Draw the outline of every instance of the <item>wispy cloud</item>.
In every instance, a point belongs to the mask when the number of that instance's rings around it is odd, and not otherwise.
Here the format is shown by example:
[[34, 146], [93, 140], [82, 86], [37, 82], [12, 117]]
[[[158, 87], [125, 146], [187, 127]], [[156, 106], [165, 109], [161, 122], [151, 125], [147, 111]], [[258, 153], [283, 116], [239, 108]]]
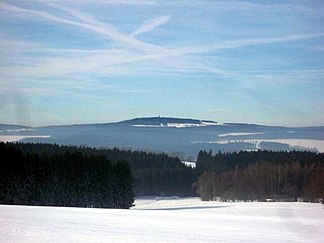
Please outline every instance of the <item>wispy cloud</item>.
[[[185, 57], [189, 55], [198, 54], [216, 51], [224, 49], [237, 48], [245, 46], [269, 44], [284, 42], [296, 41], [304, 39], [315, 38], [324, 35], [319, 34], [315, 35], [301, 35], [252, 39], [248, 39], [222, 43], [215, 45], [204, 47], [180, 48], [165, 51], [161, 53], [155, 53], [151, 54], [131, 52], [116, 49], [108, 50], [77, 50], [61, 49], [57, 50], [63, 53], [63, 56], [59, 58], [37, 58], [27, 66], [20, 66], [0, 67], [0, 71], [3, 76], [22, 78], [22, 77], [37, 78], [49, 77], [66, 74], [79, 73], [77, 74], [94, 73], [108, 75], [145, 75], [149, 74], [153, 75], [158, 73], [163, 75], [179, 73], [208, 72], [219, 76], [236, 77], [243, 75], [241, 72], [228, 71], [200, 62], [195, 59], [191, 60]], [[56, 49], [44, 48], [44, 52], [57, 52]], [[166, 58], [172, 58], [172, 62], [168, 62]], [[70, 56], [69, 53], [74, 53], [78, 55]], [[130, 65], [138, 63], [134, 68]], [[153, 62], [145, 62], [149, 60], [156, 60]], [[36, 47], [35, 51], [41, 50]]]
[[144, 33], [149, 32], [162, 25], [166, 23], [170, 20], [170, 16], [162, 16], [145, 22], [144, 21], [143, 25], [130, 34], [132, 36], [136, 36]]
[[294, 11], [301, 12], [309, 12], [309, 8], [296, 4], [278, 3], [280, 4], [274, 3], [255, 3], [244, 1], [218, 1], [213, 4], [209, 5], [210, 8], [216, 9], [224, 11], [269, 11], [273, 12], [274, 10], [284, 12], [290, 12]]
[[[170, 95], [168, 102], [180, 105], [188, 110], [205, 111], [205, 117], [214, 112], [224, 116], [217, 118], [225, 121], [229, 119], [241, 121], [238, 117], [255, 109], [246, 110], [246, 107], [252, 107], [260, 101], [268, 99], [269, 111], [274, 107], [271, 102], [278, 100], [278, 106], [284, 100], [299, 100], [306, 95], [310, 100], [316, 92], [316, 99], [321, 100], [323, 72], [322, 49], [324, 37], [323, 28], [320, 24], [324, 18], [322, 7], [317, 2], [285, 4], [273, 4], [268, 1], [259, 1], [255, 3], [243, 1], [219, 1], [105, 0], [75, 0], [71, 1], [55, 0], [51, 1], [35, 0], [29, 2], [0, 0], [0, 20], [1, 24], [0, 39], [0, 99], [14, 91], [17, 97], [21, 94], [33, 100], [33, 106], [43, 109], [37, 102], [39, 98], [46, 99], [48, 95], [51, 103], [57, 97], [68, 102], [71, 107], [76, 107], [83, 99], [85, 103], [99, 102], [102, 106], [111, 102], [123, 103], [123, 109], [117, 109], [116, 113], [123, 111], [138, 97], [144, 101], [147, 96], [138, 94], [153, 94], [157, 104], [165, 104], [165, 95]], [[146, 108], [155, 112], [158, 108], [154, 107], [148, 102], [141, 102], [133, 112], [137, 113]], [[178, 112], [178, 105], [161, 105], [160, 113]], [[2, 117], [10, 115], [10, 104], [2, 113]], [[53, 105], [58, 115], [64, 117], [65, 113], [59, 113], [60, 107]], [[171, 95], [178, 92], [180, 87], [182, 95]], [[94, 114], [93, 108], [89, 106], [90, 114]], [[89, 117], [88, 112], [82, 112], [85, 116]], [[217, 108], [227, 107], [225, 111]]]
[[[125, 45], [138, 48], [145, 53], [122, 51], [121, 56], [119, 52], [115, 53], [110, 50], [90, 50], [66, 49], [35, 48], [36, 51], [61, 52], [89, 53], [94, 55], [82, 57], [77, 60], [75, 58], [53, 59], [43, 64], [32, 67], [22, 67], [17, 69], [24, 75], [28, 74], [37, 73], [42, 76], [47, 75], [59, 75], [64, 73], [83, 72], [94, 70], [103, 67], [108, 67], [112, 65], [116, 65], [125, 64], [147, 60], [163, 59], [169, 57], [185, 56], [213, 52], [225, 49], [231, 49], [250, 46], [290, 42], [323, 37], [324, 33], [288, 35], [276, 37], [253, 38], [231, 41], [227, 41], [215, 44], [203, 46], [183, 47], [177, 47], [169, 49], [156, 45], [144, 42], [134, 36], [153, 30], [159, 26], [168, 22], [171, 16], [163, 16], [147, 21], [130, 35], [124, 34], [119, 31], [115, 27], [108, 23], [99, 21], [88, 15], [76, 10], [52, 3], [46, 5], [62, 11], [79, 20], [80, 21], [76, 21], [57, 16], [45, 11], [25, 9], [1, 2], [0, 8], [11, 11], [21, 12], [36, 15], [54, 21], [65, 24], [77, 26], [90, 30], [108, 37], [117, 42], [127, 44]], [[195, 62], [191, 67], [192, 70], [202, 70], [219, 75], [230, 75], [230, 72], [215, 68], [202, 63]], [[33, 48], [28, 48], [29, 52]]]
[[309, 1], [309, 4], [303, 5], [297, 2], [291, 3], [271, 3], [273, 2], [265, 3], [259, 0], [259, 3], [238, 0], [230, 1], [232, 0], [224, 1], [212, 1], [196, 0], [194, 4], [188, 5], [188, 1], [163, 1], [163, 3], [180, 7], [188, 6], [197, 7], [197, 5], [201, 7], [205, 7], [210, 10], [224, 12], [247, 12], [252, 11], [265, 12], [269, 13], [270, 12], [297, 13], [301, 13], [309, 15], [311, 14], [320, 13], [321, 11], [320, 5], [315, 2], [312, 6], [312, 1]]
[[[137, 5], [135, 6], [144, 5], [157, 5], [157, 3], [156, 1], [148, 0], [86, 0], [88, 1], [82, 0], [73, 0], [73, 3], [92, 4], [100, 4], [123, 5]], [[52, 3], [66, 3], [66, 1], [64, 0], [51, 0]], [[38, 2], [41, 2], [48, 3], [48, 0], [38, 0]]]
[[83, 21], [84, 22], [78, 22], [74, 21], [54, 15], [48, 12], [39, 10], [33, 10], [19, 7], [2, 2], [0, 4], [0, 8], [5, 10], [31, 14], [36, 15], [49, 20], [70, 25], [77, 26], [82, 28], [87, 29], [102, 35], [106, 36], [115, 41], [127, 44], [131, 46], [151, 51], [159, 49], [159, 47], [155, 45], [143, 42], [137, 39], [132, 36], [123, 34], [111, 25], [107, 23], [103, 23], [95, 20], [89, 16], [78, 11], [52, 4], [56, 8], [60, 9], [73, 16]]
[[279, 43], [290, 42], [303, 40], [310, 39], [319, 38], [324, 36], [324, 33], [312, 33], [310, 34], [297, 34], [274, 37], [255, 38], [242, 40], [237, 41], [227, 42], [228, 48], [243, 47], [243, 46], [258, 45], [266, 44]]
[[324, 37], [324, 33], [314, 33], [310, 34], [301, 34], [287, 35], [275, 37], [271, 37], [249, 38], [245, 39], [230, 41], [226, 41], [221, 43], [203, 46], [197, 47], [198, 46], [179, 48], [173, 51], [175, 55], [186, 54], [193, 54], [206, 53], [219, 50], [239, 48], [242, 47], [261, 45], [270, 44], [282, 43], [298, 41], [317, 38]]
[[295, 84], [318, 83], [320, 84], [322, 82], [322, 78], [324, 74], [324, 70], [320, 69], [316, 69], [310, 70], [312, 69], [308, 70], [273, 70], [272, 72], [268, 73], [263, 72], [259, 71], [259, 74], [251, 74], [250, 78], [264, 82], [270, 85], [286, 84], [288, 85]]

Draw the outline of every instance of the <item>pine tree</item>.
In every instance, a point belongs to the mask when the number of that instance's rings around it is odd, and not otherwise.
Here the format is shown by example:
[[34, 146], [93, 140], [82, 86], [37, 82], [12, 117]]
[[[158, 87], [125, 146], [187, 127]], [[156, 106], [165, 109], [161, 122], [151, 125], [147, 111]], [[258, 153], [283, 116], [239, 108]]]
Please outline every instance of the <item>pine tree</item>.
[[120, 200], [115, 200], [115, 207], [118, 208], [122, 208], [126, 209], [132, 207], [133, 205], [134, 200], [133, 183], [133, 177], [130, 166], [129, 165], [126, 161], [119, 161], [115, 164], [114, 169], [114, 194], [115, 198], [117, 198]]

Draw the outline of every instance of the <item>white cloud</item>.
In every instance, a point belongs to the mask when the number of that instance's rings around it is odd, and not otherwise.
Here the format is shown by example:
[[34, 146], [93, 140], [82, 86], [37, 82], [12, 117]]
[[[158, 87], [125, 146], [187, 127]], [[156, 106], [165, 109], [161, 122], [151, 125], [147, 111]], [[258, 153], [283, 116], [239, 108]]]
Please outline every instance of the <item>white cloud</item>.
[[0, 48], [2, 52], [7, 51], [17, 50], [22, 51], [31, 49], [33, 50], [41, 48], [41, 45], [37, 44], [33, 42], [20, 40], [14, 39], [6, 39], [5, 37], [1, 36], [0, 37]]
[[162, 16], [157, 18], [144, 22], [142, 26], [137, 29], [132, 33], [129, 35], [133, 36], [136, 36], [144, 33], [149, 32], [153, 30], [159, 26], [160, 26], [166, 23], [170, 20], [170, 16]]
[[[11, 11], [25, 12], [26, 13], [37, 15], [50, 20], [62, 23], [81, 27], [90, 30], [108, 37], [115, 41], [127, 44], [128, 45], [139, 48], [150, 53], [154, 53], [156, 58], [162, 57], [188, 55], [193, 54], [206, 53], [224, 49], [235, 48], [258, 45], [289, 42], [315, 38], [323, 37], [324, 33], [287, 35], [276, 37], [270, 37], [252, 38], [225, 42], [211, 45], [187, 47], [168, 49], [153, 44], [147, 43], [135, 38], [135, 36], [153, 30], [159, 26], [169, 21], [170, 16], [164, 16], [148, 21], [136, 30], [130, 35], [123, 34], [110, 24], [105, 22], [101, 22], [96, 20], [90, 16], [79, 11], [55, 4], [47, 4], [50, 6], [65, 12], [74, 17], [75, 17], [83, 22], [77, 22], [54, 15], [44, 11], [25, 9], [1, 2], [0, 4], [0, 8]], [[150, 55], [149, 59], [153, 57]]]
[[[0, 41], [0, 48], [20, 46], [19, 53], [22, 49], [28, 52], [34, 51], [38, 52], [51, 53], [42, 57], [34, 56], [29, 60], [28, 65], [16, 65], [0, 67], [0, 71], [3, 76], [22, 78], [37, 78], [50, 77], [67, 74], [77, 74], [94, 73], [108, 75], [117, 75], [176, 74], [180, 74], [198, 72], [205, 72], [212, 73], [218, 76], [225, 76], [229, 77], [242, 75], [241, 73], [223, 70], [220, 68], [216, 68], [214, 64], [207, 64], [200, 61], [195, 58], [190, 58], [191, 55], [207, 53], [225, 49], [231, 49], [250, 46], [290, 42], [322, 37], [324, 33], [306, 34], [287, 35], [275, 37], [251, 38], [231, 41], [227, 41], [215, 44], [202, 46], [182, 47], [176, 47], [168, 49], [160, 46], [144, 42], [136, 38], [136, 36], [153, 30], [170, 20], [170, 16], [164, 16], [149, 20], [136, 30], [130, 35], [123, 34], [114, 26], [106, 22], [98, 21], [91, 16], [80, 11], [53, 3], [47, 4], [50, 7], [62, 11], [77, 20], [73, 20], [61, 17], [57, 15], [57, 10], [54, 14], [44, 11], [27, 9], [8, 4], [1, 2], [0, 9], [39, 16], [55, 22], [81, 27], [108, 37], [118, 43], [124, 44], [115, 49], [106, 50], [95, 49], [85, 50], [81, 49], [47, 48], [37, 44], [26, 43], [25, 47], [17, 41], [17, 43], [5, 41]], [[53, 53], [63, 55], [58, 57], [53, 58]], [[134, 48], [130, 52], [129, 47]]]
[[324, 70], [318, 69], [311, 69], [309, 70], [275, 70], [274, 69], [272, 73], [259, 72], [259, 74], [251, 75], [250, 78], [256, 81], [265, 82], [270, 85], [276, 86], [279, 84], [284, 84], [288, 85], [295, 84], [318, 83], [322, 82], [322, 78], [324, 74]]
[[194, 8], [199, 7], [204, 7], [210, 9], [208, 10], [216, 11], [224, 13], [225, 12], [247, 12], [251, 11], [256, 12], [254, 11], [263, 12], [286, 12], [290, 14], [293, 13], [302, 13], [310, 15], [311, 14], [322, 14], [321, 7], [315, 2], [309, 1], [307, 5], [303, 5], [297, 1], [291, 4], [287, 3], [254, 3], [242, 0], [234, 1], [222, 1], [216, 0], [218, 1], [213, 1], [195, 0], [194, 2], [188, 1], [184, 1], [164, 0], [159, 2], [161, 4], [165, 4], [168, 6], [172, 5], [173, 6], [183, 7], [186, 6], [190, 6]]
[[261, 45], [270, 44], [290, 42], [298, 41], [317, 38], [324, 37], [324, 33], [314, 33], [310, 34], [299, 34], [287, 35], [275, 37], [270, 37], [250, 38], [232, 41], [228, 41], [221, 43], [216, 44], [197, 47], [198, 46], [190, 47], [179, 48], [174, 50], [174, 54], [180, 55], [181, 54], [193, 54], [206, 53], [215, 51], [220, 50], [237, 48], [249, 46]]
[[155, 45], [143, 42], [139, 40], [132, 36], [123, 34], [111, 25], [107, 23], [103, 23], [96, 20], [89, 16], [78, 11], [52, 4], [51, 5], [83, 21], [84, 22], [78, 22], [63, 18], [57, 16], [45, 11], [36, 10], [32, 10], [18, 7], [13, 5], [2, 2], [0, 5], [0, 9], [11, 11], [36, 15], [49, 20], [70, 25], [76, 26], [93, 31], [108, 37], [113, 40], [119, 42], [124, 43], [128, 45], [149, 51], [161, 51], [161, 48]]
[[[147, 6], [153, 5], [157, 5], [157, 3], [156, 1], [146, 0], [73, 0], [73, 3], [90, 4], [102, 4], [121, 5], [137, 5], [135, 6], [144, 5], [149, 5]], [[68, 1], [64, 0], [51, 0], [51, 2], [60, 3], [65, 3]], [[46, 0], [38, 0], [38, 2], [42, 2], [47, 3], [50, 1]]]

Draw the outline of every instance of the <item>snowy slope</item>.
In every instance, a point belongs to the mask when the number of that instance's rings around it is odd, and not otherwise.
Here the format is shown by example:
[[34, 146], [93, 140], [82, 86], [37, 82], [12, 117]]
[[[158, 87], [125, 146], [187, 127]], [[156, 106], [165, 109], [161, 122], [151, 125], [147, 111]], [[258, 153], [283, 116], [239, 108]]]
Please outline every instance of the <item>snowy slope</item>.
[[0, 206], [0, 242], [7, 242], [146, 242], [323, 242], [324, 216], [323, 206], [319, 204], [295, 203], [230, 203], [202, 202], [196, 198], [183, 199], [179, 198], [144, 198], [136, 201], [137, 206], [131, 210], [99, 209], [70, 208], [50, 207]]
[[183, 128], [196, 127], [200, 127], [215, 126], [224, 125], [224, 124], [211, 121], [192, 119], [175, 118], [167, 117], [148, 117], [144, 118], [137, 118], [120, 122], [118, 123], [136, 127], [149, 128], [159, 127], [162, 128]]

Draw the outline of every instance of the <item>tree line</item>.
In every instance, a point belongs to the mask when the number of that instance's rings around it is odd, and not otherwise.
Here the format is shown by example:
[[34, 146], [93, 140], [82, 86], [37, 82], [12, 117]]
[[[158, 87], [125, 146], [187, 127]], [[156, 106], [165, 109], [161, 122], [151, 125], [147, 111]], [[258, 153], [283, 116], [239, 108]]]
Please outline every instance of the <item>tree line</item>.
[[[85, 154], [77, 150], [46, 154], [28, 153], [23, 153], [20, 149], [9, 144], [0, 143], [0, 204], [31, 205], [54, 206], [90, 207], [111, 208], [130, 208], [133, 204], [134, 200], [133, 185], [133, 178], [129, 164], [123, 160], [113, 163], [104, 156], [98, 155], [91, 153]], [[53, 149], [53, 147], [49, 146], [47, 147]], [[26, 149], [30, 145], [26, 145]]]
[[[10, 204], [22, 202], [28, 204], [51, 205], [54, 200], [57, 205], [68, 206], [121, 207], [130, 207], [134, 196], [194, 196], [198, 195], [204, 200], [261, 200], [272, 198], [276, 200], [296, 200], [299, 196], [309, 201], [314, 201], [324, 197], [324, 154], [294, 151], [286, 152], [256, 151], [252, 152], [224, 153], [219, 152], [215, 154], [211, 151], [200, 151], [197, 157], [196, 168], [192, 168], [185, 165], [176, 157], [172, 157], [162, 153], [155, 153], [117, 149], [81, 147], [50, 144], [11, 143], [1, 145], [0, 157], [1, 175], [0, 183], [1, 189], [0, 195], [2, 202], [9, 199], [3, 195], [14, 195], [11, 199]], [[125, 198], [126, 204], [119, 203], [119, 198]]]
[[289, 152], [278, 152], [264, 151], [229, 153], [222, 153], [212, 154], [212, 151], [200, 151], [197, 160], [197, 169], [202, 173], [194, 187], [203, 200], [263, 200], [267, 199], [278, 200], [289, 200], [294, 201], [298, 198], [309, 201], [317, 201], [324, 198], [324, 154], [320, 154], [309, 152], [299, 152], [295, 151]]
[[20, 150], [24, 154], [32, 153], [33, 154], [49, 156], [54, 156], [67, 153], [78, 152], [86, 156], [91, 155], [105, 157], [113, 163], [120, 161], [127, 161], [130, 165], [134, 181], [134, 192], [136, 196], [190, 196], [196, 195], [195, 191], [192, 190], [192, 184], [197, 180], [198, 175], [196, 170], [183, 164], [179, 159], [180, 158], [170, 156], [164, 153], [156, 153], [141, 151], [135, 151], [119, 149], [115, 148], [111, 149], [105, 148], [98, 148], [70, 146], [38, 143], [12, 143], [11, 145]]

